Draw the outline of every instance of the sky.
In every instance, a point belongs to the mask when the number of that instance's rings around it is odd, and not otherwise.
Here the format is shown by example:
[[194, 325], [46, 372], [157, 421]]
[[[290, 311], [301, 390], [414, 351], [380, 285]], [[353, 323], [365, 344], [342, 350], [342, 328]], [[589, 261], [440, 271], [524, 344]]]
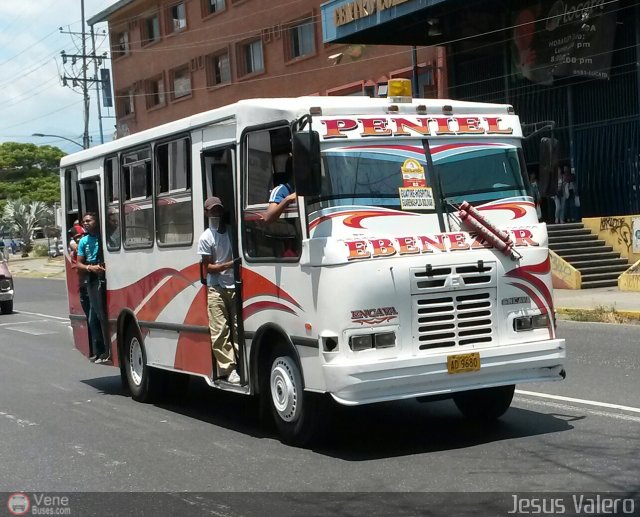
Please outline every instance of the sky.
[[[16, 142], [53, 145], [68, 153], [78, 151], [81, 147], [65, 140], [53, 137], [31, 137], [33, 133], [60, 135], [82, 144], [84, 125], [81, 88], [63, 87], [60, 76], [64, 74], [68, 76], [79, 75], [80, 69], [77, 64], [73, 69], [69, 61], [63, 66], [61, 55], [63, 50], [68, 54], [81, 54], [82, 47], [81, 0], [0, 0], [0, 142]], [[93, 145], [101, 144], [95, 85], [90, 83], [91, 106], [89, 125], [89, 133]], [[118, 0], [84, 0], [85, 20], [90, 18], [114, 4]], [[104, 142], [111, 140], [115, 127], [114, 108], [102, 108]], [[106, 22], [95, 25], [96, 37], [96, 54], [101, 55], [109, 50]], [[91, 52], [91, 40], [87, 31], [87, 53]], [[89, 77], [95, 76], [92, 64], [89, 69]]]

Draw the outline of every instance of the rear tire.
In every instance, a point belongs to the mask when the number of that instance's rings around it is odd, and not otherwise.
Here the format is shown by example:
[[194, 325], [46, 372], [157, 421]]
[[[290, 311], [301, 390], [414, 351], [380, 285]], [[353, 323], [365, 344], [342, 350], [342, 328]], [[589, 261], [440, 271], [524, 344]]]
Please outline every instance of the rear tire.
[[509, 408], [513, 398], [515, 389], [515, 385], [504, 386], [454, 393], [453, 398], [456, 405], [463, 415], [472, 420], [484, 422], [489, 422], [495, 420], [503, 415]]
[[0, 302], [0, 312], [3, 314], [12, 314], [13, 312], [13, 300], [8, 300], [6, 301]]
[[278, 346], [272, 355], [269, 363], [268, 376], [264, 380], [261, 392], [265, 405], [269, 404], [274, 422], [283, 442], [292, 445], [302, 447], [308, 445], [317, 438], [328, 415], [326, 404], [326, 397], [320, 394], [305, 392], [300, 369], [297, 361], [287, 347]]
[[158, 372], [147, 365], [146, 350], [137, 329], [130, 325], [127, 329], [125, 336], [123, 362], [128, 387], [133, 399], [140, 402], [152, 402], [158, 397], [159, 393]]

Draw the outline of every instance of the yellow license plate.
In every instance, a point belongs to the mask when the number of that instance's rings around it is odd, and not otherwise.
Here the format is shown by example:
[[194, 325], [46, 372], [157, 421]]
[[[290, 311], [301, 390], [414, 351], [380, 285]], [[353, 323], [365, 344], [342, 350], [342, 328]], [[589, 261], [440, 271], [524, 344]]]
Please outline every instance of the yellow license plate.
[[448, 373], [452, 374], [476, 371], [480, 370], [480, 353], [474, 353], [451, 355], [447, 356], [447, 363]]

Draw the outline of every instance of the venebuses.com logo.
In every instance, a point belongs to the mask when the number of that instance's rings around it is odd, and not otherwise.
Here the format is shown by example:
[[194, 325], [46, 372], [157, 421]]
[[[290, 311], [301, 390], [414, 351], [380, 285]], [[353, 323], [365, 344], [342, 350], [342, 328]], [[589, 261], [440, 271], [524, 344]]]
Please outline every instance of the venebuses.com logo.
[[20, 492], [10, 494], [7, 503], [7, 507], [9, 511], [12, 515], [19, 516], [24, 515], [28, 513], [31, 506], [30, 500], [27, 494]]
[[70, 501], [68, 496], [56, 495], [49, 495], [42, 493], [33, 493], [29, 495], [23, 492], [16, 492], [9, 495], [7, 502], [7, 507], [10, 514], [15, 516], [34, 515], [46, 515], [67, 516], [71, 515]]

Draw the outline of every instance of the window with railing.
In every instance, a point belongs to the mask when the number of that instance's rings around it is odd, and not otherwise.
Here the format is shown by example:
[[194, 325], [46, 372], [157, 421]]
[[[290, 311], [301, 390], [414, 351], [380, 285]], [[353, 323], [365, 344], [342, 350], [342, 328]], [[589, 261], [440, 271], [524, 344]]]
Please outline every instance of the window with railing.
[[152, 246], [154, 229], [152, 196], [152, 175], [151, 152], [146, 148], [124, 154], [122, 158], [122, 177], [124, 221], [123, 240], [125, 249], [148, 247]]
[[156, 203], [157, 241], [161, 245], [191, 244], [193, 237], [192, 199], [191, 182], [190, 141], [187, 137], [156, 145], [156, 186], [157, 190]]
[[179, 2], [168, 7], [167, 10], [166, 22], [167, 26], [167, 34], [169, 34], [181, 31], [185, 29], [187, 25], [186, 10], [185, 2]]

